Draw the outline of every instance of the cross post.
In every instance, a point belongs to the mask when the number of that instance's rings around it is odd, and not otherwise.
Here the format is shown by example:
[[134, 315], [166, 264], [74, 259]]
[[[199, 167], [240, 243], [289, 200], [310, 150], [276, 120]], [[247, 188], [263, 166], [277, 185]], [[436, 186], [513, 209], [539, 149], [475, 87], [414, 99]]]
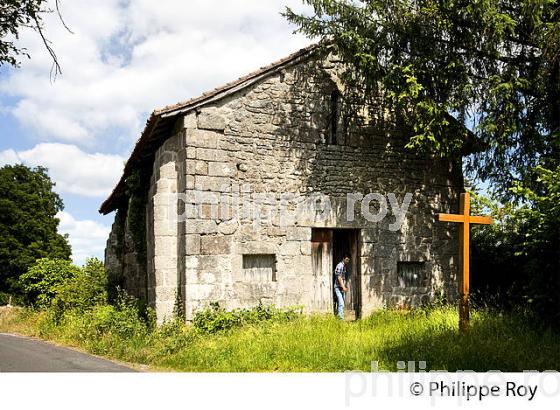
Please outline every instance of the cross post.
[[460, 209], [459, 214], [438, 214], [438, 220], [442, 222], [449, 222], [460, 223], [459, 230], [459, 258], [460, 268], [459, 293], [460, 297], [459, 302], [459, 329], [462, 334], [468, 332], [469, 326], [469, 300], [470, 250], [469, 246], [470, 242], [470, 224], [492, 224], [492, 218], [487, 216], [470, 216], [470, 194], [467, 192], [460, 195]]

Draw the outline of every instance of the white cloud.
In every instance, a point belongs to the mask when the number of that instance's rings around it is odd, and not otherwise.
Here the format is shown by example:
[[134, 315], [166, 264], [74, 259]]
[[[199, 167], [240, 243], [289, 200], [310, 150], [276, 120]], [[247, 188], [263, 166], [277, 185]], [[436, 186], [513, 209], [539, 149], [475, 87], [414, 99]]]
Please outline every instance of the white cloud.
[[75, 34], [68, 33], [57, 19], [56, 14], [48, 16], [46, 24], [47, 35], [52, 42], [63, 69], [63, 75], [52, 85], [49, 79], [50, 60], [38, 36], [31, 32], [22, 33], [21, 41], [32, 56], [32, 60], [23, 62], [21, 69], [10, 71], [10, 75], [0, 82], [0, 92], [15, 97], [16, 102], [8, 106], [9, 112], [43, 141], [64, 141], [87, 147], [100, 146], [115, 149], [114, 135], [119, 135], [121, 151], [128, 148], [137, 137], [144, 123], [146, 114], [156, 108], [193, 97], [269, 63], [310, 43], [305, 38], [290, 34], [293, 30], [280, 14], [286, 4], [301, 10], [301, 0], [157, 0], [136, 0], [129, 2], [117, 0], [75, 0], [62, 3], [62, 14]]
[[61, 193], [70, 193], [90, 197], [107, 197], [120, 177], [124, 166], [124, 158], [117, 155], [110, 155], [97, 153], [89, 154], [72, 145], [56, 143], [41, 143], [31, 149], [17, 152], [11, 149], [0, 152], [0, 164], [6, 164], [23, 163], [30, 166], [44, 166], [48, 168], [50, 177], [56, 184], [56, 192]]
[[86, 258], [91, 257], [97, 257], [103, 260], [104, 256], [104, 250], [106, 242], [110, 232], [110, 228], [103, 225], [95, 221], [89, 220], [77, 220], [69, 213], [62, 211], [56, 215], [60, 219], [59, 230], [60, 233], [69, 235], [69, 239], [72, 249], [72, 258], [75, 263], [81, 265], [85, 263]]
[[4, 151], [0, 151], [0, 167], [4, 166], [5, 165], [13, 165], [22, 162], [17, 153], [17, 152], [12, 149], [9, 149]]

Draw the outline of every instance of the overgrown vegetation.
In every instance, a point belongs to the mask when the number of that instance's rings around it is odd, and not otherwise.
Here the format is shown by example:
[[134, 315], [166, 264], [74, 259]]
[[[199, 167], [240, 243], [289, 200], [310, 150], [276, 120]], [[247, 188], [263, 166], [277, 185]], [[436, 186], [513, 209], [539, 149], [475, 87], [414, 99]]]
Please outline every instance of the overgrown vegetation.
[[177, 320], [155, 328], [153, 319], [146, 321], [133, 302], [122, 300], [117, 306], [97, 305], [84, 312], [69, 310], [59, 319], [52, 310], [24, 310], [0, 316], [0, 331], [16, 331], [78, 347], [93, 353], [129, 362], [148, 365], [155, 369], [186, 371], [317, 371], [370, 370], [372, 361], [378, 361], [380, 369], [397, 371], [397, 361], [426, 361], [429, 369], [456, 371], [464, 369], [482, 371], [493, 369], [508, 371], [560, 369], [560, 351], [557, 346], [558, 334], [532, 327], [525, 317], [512, 314], [505, 315], [483, 310], [474, 312], [472, 316], [472, 331], [462, 338], [457, 332], [457, 314], [455, 308], [439, 308], [409, 311], [383, 310], [357, 322], [342, 322], [328, 315], [307, 316], [275, 310], [279, 315], [262, 315], [263, 307], [242, 313], [257, 320], [234, 321], [235, 325], [222, 328], [213, 324], [221, 322], [232, 324], [228, 312], [213, 310], [211, 314], [200, 314], [191, 327]]
[[278, 309], [273, 306], [258, 305], [253, 309], [236, 309], [227, 311], [216, 303], [212, 303], [210, 307], [197, 313], [193, 321], [194, 326], [199, 332], [211, 334], [245, 325], [256, 324], [263, 321], [284, 322], [293, 320], [302, 314], [302, 308]]
[[40, 260], [24, 278], [27, 299], [32, 307], [24, 308], [0, 309], [0, 332], [15, 332], [48, 339], [111, 358], [161, 369], [184, 371], [321, 371], [369, 370], [373, 361], [377, 361], [380, 369], [397, 370], [397, 361], [426, 361], [429, 369], [483, 371], [493, 369], [508, 371], [560, 369], [560, 350], [557, 345], [559, 334], [550, 328], [541, 327], [528, 310], [504, 314], [484, 307], [473, 311], [471, 332], [464, 337], [457, 333], [457, 308], [440, 303], [421, 309], [407, 311], [397, 310], [381, 310], [364, 319], [353, 322], [342, 322], [330, 315], [303, 316], [300, 307], [284, 309], [261, 305], [253, 308], [228, 311], [214, 304], [196, 314], [191, 325], [178, 318], [157, 327], [152, 309], [143, 307], [134, 299], [120, 291], [114, 304], [107, 303], [107, 276], [100, 260], [90, 259], [82, 269], [62, 260]]
[[529, 308], [538, 315], [539, 320], [556, 327], [560, 326], [560, 179], [560, 165], [551, 170], [540, 167], [536, 168], [538, 185], [533, 189], [520, 183], [513, 188], [518, 196], [524, 198], [524, 202], [503, 204], [476, 196], [475, 211], [491, 212], [495, 220], [495, 224], [481, 228], [473, 227], [473, 241], [472, 264], [473, 269], [472, 286], [478, 293], [477, 300], [492, 304], [496, 308], [512, 310]]

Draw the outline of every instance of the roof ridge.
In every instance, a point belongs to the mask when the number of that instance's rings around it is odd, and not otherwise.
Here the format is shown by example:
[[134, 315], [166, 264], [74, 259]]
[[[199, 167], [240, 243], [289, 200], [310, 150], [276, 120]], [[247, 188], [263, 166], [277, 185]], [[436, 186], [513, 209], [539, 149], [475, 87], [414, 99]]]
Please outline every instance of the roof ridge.
[[213, 97], [221, 92], [226, 91], [246, 81], [259, 76], [287, 62], [291, 61], [312, 51], [319, 47], [320, 43], [314, 43], [270, 64], [263, 66], [258, 69], [214, 89], [204, 92], [199, 96], [154, 110], [154, 115], [159, 115], [168, 114], [176, 110], [184, 109], [190, 105], [202, 101], [207, 98]]

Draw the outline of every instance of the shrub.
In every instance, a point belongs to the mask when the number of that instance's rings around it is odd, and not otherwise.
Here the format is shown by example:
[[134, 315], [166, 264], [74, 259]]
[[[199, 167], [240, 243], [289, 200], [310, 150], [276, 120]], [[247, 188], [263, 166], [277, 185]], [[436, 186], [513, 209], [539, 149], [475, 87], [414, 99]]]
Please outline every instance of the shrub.
[[107, 303], [107, 275], [102, 262], [96, 258], [88, 258], [85, 265], [75, 275], [65, 280], [55, 288], [55, 296], [52, 302], [53, 307], [60, 313], [68, 310], [75, 309], [81, 311], [86, 310], [96, 305]]
[[20, 276], [19, 283], [26, 299], [28, 303], [41, 307], [48, 306], [57, 293], [57, 288], [67, 281], [80, 274], [80, 268], [75, 266], [68, 260], [43, 258], [38, 260], [28, 271]]
[[228, 311], [221, 307], [216, 303], [212, 303], [209, 307], [197, 313], [193, 320], [193, 326], [199, 331], [203, 333], [216, 333], [249, 324], [253, 324], [265, 321], [287, 321], [292, 320], [301, 315], [301, 307], [296, 307], [285, 309], [279, 309], [273, 306], [265, 306], [261, 304], [251, 309], [236, 309]]

